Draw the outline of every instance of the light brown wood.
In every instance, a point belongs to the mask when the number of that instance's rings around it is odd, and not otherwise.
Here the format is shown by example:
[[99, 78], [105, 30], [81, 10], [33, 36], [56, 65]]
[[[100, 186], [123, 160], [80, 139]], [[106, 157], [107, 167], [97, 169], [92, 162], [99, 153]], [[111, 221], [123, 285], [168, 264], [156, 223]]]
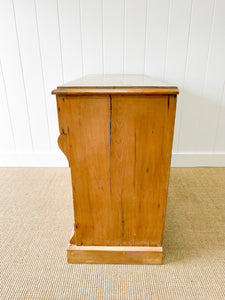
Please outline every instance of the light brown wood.
[[105, 264], [162, 264], [162, 247], [125, 247], [121, 246], [117, 247], [111, 246], [83, 246], [69, 245], [67, 252], [67, 259], [68, 263], [87, 263], [94, 264], [98, 263]]
[[100, 75], [87, 75], [81, 78], [67, 83], [60, 86], [52, 92], [53, 94], [68, 95], [79, 95], [102, 94], [141, 94], [151, 95], [155, 94], [159, 95], [164, 94], [168, 94], [175, 95], [179, 93], [177, 87], [170, 85], [170, 84], [153, 79], [145, 75], [132, 75], [134, 74], [125, 75], [113, 74], [115, 75], [108, 74], [104, 75], [98, 74]]
[[[99, 250], [98, 246], [108, 247], [112, 246], [117, 247], [129, 246], [133, 249], [145, 246], [162, 247], [166, 207], [175, 114], [176, 106], [176, 93], [174, 88], [174, 94], [137, 94], [134, 87], [133, 93], [112, 93], [106, 88], [102, 94], [81, 95], [73, 91], [80, 89], [63, 87], [56, 90], [60, 133], [58, 141], [60, 148], [67, 157], [70, 164], [73, 190], [74, 214], [75, 219], [74, 228], [70, 243], [77, 246], [95, 246], [97, 250], [90, 251], [85, 248], [69, 248], [68, 257], [73, 262], [85, 262], [85, 256], [87, 261], [115, 263], [115, 259], [121, 262], [128, 263], [154, 261], [152, 251], [144, 253], [138, 250], [131, 254], [118, 250], [109, 252]], [[70, 93], [63, 93], [62, 89], [67, 89]]]
[[139, 88], [138, 87], [134, 88], [125, 87], [123, 88], [117, 87], [119, 88], [105, 88], [107, 87], [101, 88], [96, 87], [94, 88], [89, 87], [87, 88], [68, 88], [64, 87], [66, 88], [56, 88], [58, 89], [52, 91], [52, 94], [69, 95], [79, 95], [110, 94], [117, 94], [122, 95], [126, 94], [137, 95], [141, 94], [142, 95], [175, 95], [179, 93], [179, 92], [177, 88], [166, 88], [161, 87], [147, 88], [143, 87]]
[[113, 208], [116, 212], [117, 225], [113, 229], [117, 234], [118, 238], [117, 243], [123, 245], [151, 246], [162, 245], [162, 240], [164, 224], [171, 153], [176, 101], [174, 96], [155, 96], [150, 97], [146, 96], [112, 96], [112, 138], [111, 161], [111, 187], [114, 206]]
[[93, 75], [87, 75], [83, 77], [66, 83], [59, 86], [64, 88], [69, 87], [71, 88], [76, 87], [76, 88], [83, 87], [85, 88], [92, 87], [108, 88], [112, 87], [116, 88], [123, 87], [129, 87], [133, 88], [140, 87], [160, 87], [164, 88], [169, 87], [174, 88], [174, 86], [168, 83], [157, 80], [145, 75], [141, 74], [95, 74]]
[[75, 229], [76, 235], [71, 239], [78, 245], [107, 245], [107, 236], [110, 244], [110, 231], [113, 226], [113, 220], [110, 214], [108, 215], [112, 208], [112, 204], [110, 198], [109, 171], [110, 135], [109, 119], [110, 113], [110, 104], [109, 97], [101, 96], [89, 98], [89, 97], [78, 98], [74, 101], [66, 97], [59, 100], [61, 111], [65, 111], [68, 116], [70, 116], [67, 120], [67, 132], [70, 151], [70, 159], [74, 201], [75, 219]]

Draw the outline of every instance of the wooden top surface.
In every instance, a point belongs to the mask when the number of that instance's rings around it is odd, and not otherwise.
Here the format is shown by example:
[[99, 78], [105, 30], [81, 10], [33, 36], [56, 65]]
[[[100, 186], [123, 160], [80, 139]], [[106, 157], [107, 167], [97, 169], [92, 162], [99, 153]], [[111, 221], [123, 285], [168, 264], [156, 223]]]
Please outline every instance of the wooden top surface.
[[120, 87], [175, 87], [171, 85], [170, 84], [153, 79], [145, 75], [134, 75], [108, 74], [104, 75], [98, 74], [100, 75], [87, 75], [83, 77], [76, 80], [71, 81], [57, 87], [115, 87], [113, 88]]
[[167, 83], [153, 79], [145, 75], [131, 75], [133, 74], [126, 75], [116, 74], [110, 75], [108, 74], [102, 75], [87, 75], [83, 77], [76, 80], [71, 81], [57, 87], [58, 88], [51, 93], [56, 94], [108, 94], [106, 93], [119, 94], [126, 93], [133, 94], [178, 94], [178, 90], [177, 87]]

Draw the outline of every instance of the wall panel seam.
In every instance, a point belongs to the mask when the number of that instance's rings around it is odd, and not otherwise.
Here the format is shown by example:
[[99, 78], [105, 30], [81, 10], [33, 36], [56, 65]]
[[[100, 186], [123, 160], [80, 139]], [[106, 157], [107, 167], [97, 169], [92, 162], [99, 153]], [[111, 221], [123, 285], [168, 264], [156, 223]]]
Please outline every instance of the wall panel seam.
[[204, 94], [204, 90], [206, 86], [206, 82], [208, 73], [209, 63], [209, 59], [211, 52], [212, 44], [212, 40], [214, 28], [215, 20], [215, 4], [216, 0], [214, 0], [213, 7], [213, 14], [210, 33], [210, 38], [208, 48], [207, 58], [206, 62], [206, 66], [204, 78], [204, 81], [201, 94], [203, 95]]
[[124, 0], [124, 7], [123, 22], [123, 73], [124, 75], [125, 65], [125, 44], [126, 28], [126, 23], [125, 25], [126, 19], [126, 0]]
[[164, 66], [163, 75], [163, 80], [165, 80], [166, 67], [168, 54], [168, 48], [169, 32], [169, 28], [171, 13], [171, 0], [169, 0], [168, 14], [167, 29], [166, 47], [165, 52]]
[[80, 0], [79, 1], [79, 16], [80, 32], [80, 43], [81, 51], [82, 67], [82, 76], [84, 76], [84, 63], [83, 48], [83, 42], [82, 35], [83, 37], [82, 32], [82, 27], [81, 12], [81, 7]]
[[103, 0], [101, 0], [101, 28], [102, 44], [102, 72], [104, 75], [104, 61], [105, 57], [104, 52], [104, 39], [103, 24], [104, 17], [103, 8]]
[[29, 112], [28, 105], [28, 100], [27, 96], [25, 80], [23, 68], [21, 53], [20, 49], [20, 45], [19, 41], [17, 25], [16, 18], [15, 8], [14, 4], [14, 0], [12, 0], [12, 4], [13, 12], [15, 27], [16, 35], [18, 50], [20, 65], [22, 77], [23, 86], [25, 98], [26, 110], [28, 120], [29, 134], [30, 134], [31, 146], [32, 151], [34, 152], [34, 146], [32, 134], [31, 128], [31, 124]]
[[64, 82], [64, 73], [63, 62], [62, 47], [61, 31], [60, 26], [59, 8], [58, 0], [56, 1], [57, 5], [57, 14], [58, 26], [59, 40], [60, 50], [61, 64], [61, 68], [62, 72], [63, 84]]
[[34, 0], [34, 6], [35, 12], [36, 24], [37, 36], [39, 51], [40, 61], [40, 65], [42, 77], [43, 92], [44, 96], [45, 109], [45, 113], [47, 122], [47, 127], [48, 135], [49, 147], [50, 151], [52, 149], [50, 139], [50, 130], [48, 114], [47, 103], [46, 90], [44, 74], [43, 69], [43, 63], [41, 51], [40, 42], [40, 36], [38, 24], [37, 11], [36, 0]]
[[[192, 17], [193, 5], [193, 1], [195, 0], [192, 0], [191, 5], [189, 20], [188, 36], [188, 40], [186, 50], [185, 66], [184, 71], [184, 75], [182, 84], [180, 88], [180, 93], [182, 93], [184, 88], [187, 72], [188, 59], [189, 47], [191, 31]], [[183, 110], [183, 104], [181, 101], [180, 108], [180, 118], [178, 126], [178, 138], [177, 147], [179, 153], [180, 143], [181, 129]]]
[[[217, 122], [215, 135], [213, 147], [213, 153], [216, 153], [215, 149], [216, 147], [216, 143], [218, 135], [219, 126], [220, 120], [222, 117], [222, 109], [219, 109], [219, 113], [217, 118]], [[222, 106], [223, 99], [225, 98], [225, 82], [224, 80], [223, 88], [221, 94], [220, 102], [219, 104], [219, 108], [223, 107]]]
[[13, 141], [13, 147], [15, 152], [16, 152], [16, 148], [15, 137], [13, 128], [12, 123], [12, 119], [10, 110], [9, 105], [7, 92], [5, 80], [3, 72], [3, 69], [1, 61], [0, 62], [0, 67], [2, 75], [3, 84], [4, 92], [5, 90], [6, 104], [8, 113], [10, 122], [10, 127], [12, 135]]
[[148, 16], [149, 4], [149, 0], [146, 0], [146, 7], [145, 22], [145, 35], [144, 50], [144, 61], [143, 72], [145, 75], [146, 63], [146, 56], [147, 40], [147, 32]]

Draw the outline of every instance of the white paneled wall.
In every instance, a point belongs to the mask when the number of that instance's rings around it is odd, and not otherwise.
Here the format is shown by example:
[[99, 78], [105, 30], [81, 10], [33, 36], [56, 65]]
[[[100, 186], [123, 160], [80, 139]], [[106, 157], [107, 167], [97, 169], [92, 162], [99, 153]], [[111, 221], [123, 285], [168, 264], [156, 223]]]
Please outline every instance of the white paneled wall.
[[219, 0], [18, 0], [0, 0], [0, 110], [0, 166], [54, 166], [67, 165], [67, 161], [57, 147], [58, 127], [55, 97], [51, 95], [51, 90], [61, 83], [92, 73], [143, 73], [178, 86], [179, 90], [173, 150], [173, 166], [194, 166], [205, 165], [216, 166], [225, 165], [225, 0]]

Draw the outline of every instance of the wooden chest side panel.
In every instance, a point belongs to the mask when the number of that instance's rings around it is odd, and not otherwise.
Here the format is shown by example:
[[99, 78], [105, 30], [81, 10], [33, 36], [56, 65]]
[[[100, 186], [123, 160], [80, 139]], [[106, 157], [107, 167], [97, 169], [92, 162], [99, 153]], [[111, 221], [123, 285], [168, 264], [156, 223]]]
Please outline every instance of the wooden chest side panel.
[[125, 246], [153, 246], [162, 245], [162, 242], [166, 205], [172, 144], [176, 102], [175, 96], [120, 96], [112, 95], [112, 131], [111, 168], [111, 190], [114, 207], [117, 213], [116, 229], [119, 236], [119, 244]]
[[106, 96], [63, 96], [64, 101], [59, 100], [61, 116], [60, 121], [67, 130], [67, 134], [69, 146], [69, 158], [70, 162], [74, 204], [75, 222], [74, 229], [75, 233], [70, 242], [80, 245], [107, 245], [111, 239], [112, 218], [110, 213], [112, 206], [110, 195], [110, 167], [109, 163], [110, 149], [110, 97]]
[[57, 96], [60, 133], [59, 143], [61, 148], [70, 162], [73, 191], [73, 197], [75, 218], [74, 233], [71, 239], [71, 244], [90, 246], [155, 246], [162, 245], [169, 175], [176, 102], [175, 96], [156, 95], [144, 96], [113, 95], [69, 96]]

